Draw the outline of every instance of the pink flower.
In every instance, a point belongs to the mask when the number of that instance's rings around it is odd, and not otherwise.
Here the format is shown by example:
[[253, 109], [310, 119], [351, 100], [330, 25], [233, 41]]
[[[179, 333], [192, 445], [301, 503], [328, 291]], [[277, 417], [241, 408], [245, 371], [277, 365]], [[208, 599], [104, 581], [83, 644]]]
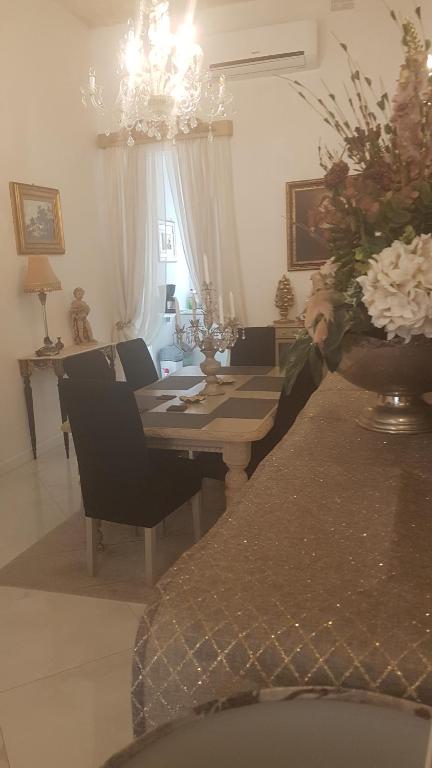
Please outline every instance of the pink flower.
[[[395, 127], [398, 139], [398, 146], [402, 160], [413, 164], [413, 169], [417, 175], [421, 170], [419, 164], [425, 144], [430, 145], [430, 137], [431, 125], [423, 126], [424, 103], [430, 99], [430, 84], [427, 65], [427, 55], [424, 48], [409, 55], [402, 65], [396, 93], [393, 102], [393, 112], [392, 121]], [[431, 150], [428, 150], [426, 160], [431, 159]], [[425, 142], [425, 131], [429, 140]]]
[[305, 326], [314, 343], [321, 346], [328, 337], [328, 323], [333, 320], [334, 314], [334, 302], [333, 300], [334, 292], [330, 290], [321, 290], [316, 291], [310, 299], [306, 307], [305, 316]]

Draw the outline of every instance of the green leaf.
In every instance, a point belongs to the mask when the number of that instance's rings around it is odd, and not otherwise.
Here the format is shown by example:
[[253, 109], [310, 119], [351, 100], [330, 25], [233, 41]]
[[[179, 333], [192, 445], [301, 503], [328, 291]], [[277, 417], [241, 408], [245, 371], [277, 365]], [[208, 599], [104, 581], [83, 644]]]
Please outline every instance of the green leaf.
[[342, 349], [338, 348], [325, 355], [327, 365], [330, 372], [336, 372], [338, 369], [342, 359]]
[[312, 345], [309, 355], [309, 364], [312, 377], [317, 387], [320, 385], [324, 377], [324, 364], [322, 356], [318, 348], [314, 345]]
[[432, 203], [432, 192], [431, 185], [426, 182], [421, 185], [421, 186], [419, 190], [421, 199], [425, 204], [429, 204]]
[[406, 244], [410, 245], [415, 238], [416, 237], [416, 233], [412, 225], [408, 225], [405, 229], [401, 239]]
[[354, 257], [356, 261], [361, 262], [367, 261], [368, 260], [368, 256], [366, 255], [362, 246], [361, 246], [357, 248], [356, 248], [354, 253]]
[[285, 374], [285, 391], [289, 395], [299, 374], [307, 362], [310, 351], [313, 346], [313, 342], [307, 331], [303, 331], [291, 346], [282, 361], [281, 367]]
[[330, 371], [333, 372], [337, 370], [340, 364], [342, 357], [342, 341], [345, 335], [351, 326], [350, 318], [344, 306], [336, 309], [333, 321], [329, 323], [328, 331], [328, 336], [323, 345], [323, 356]]

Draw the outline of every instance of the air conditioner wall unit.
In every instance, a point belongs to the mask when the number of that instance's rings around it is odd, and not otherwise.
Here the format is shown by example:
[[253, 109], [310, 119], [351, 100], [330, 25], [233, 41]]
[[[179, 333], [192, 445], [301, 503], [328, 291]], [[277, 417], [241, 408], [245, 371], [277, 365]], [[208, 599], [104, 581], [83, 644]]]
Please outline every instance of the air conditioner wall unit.
[[269, 76], [308, 69], [318, 68], [318, 23], [314, 20], [280, 24], [219, 34], [208, 37], [205, 42], [207, 64], [213, 72], [226, 75], [228, 79], [239, 79]]

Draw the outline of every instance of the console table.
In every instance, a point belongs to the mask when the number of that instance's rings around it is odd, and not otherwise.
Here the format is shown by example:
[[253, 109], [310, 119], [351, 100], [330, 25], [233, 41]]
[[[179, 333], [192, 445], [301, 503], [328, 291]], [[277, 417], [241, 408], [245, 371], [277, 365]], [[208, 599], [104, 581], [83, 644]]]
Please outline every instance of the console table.
[[[65, 376], [63, 363], [65, 359], [91, 351], [98, 350], [104, 353], [107, 358], [115, 379], [115, 359], [116, 351], [115, 344], [109, 343], [91, 343], [80, 345], [71, 345], [61, 350], [59, 354], [51, 357], [40, 357], [36, 355], [32, 355], [18, 359], [20, 372], [24, 385], [24, 391], [33, 456], [37, 459], [37, 445], [31, 377], [34, 370], [50, 370], [56, 375], [59, 383]], [[66, 455], [69, 459], [69, 433], [63, 432]], [[63, 423], [67, 418], [59, 396], [61, 418]]]
[[275, 360], [276, 366], [279, 366], [287, 349], [294, 341], [300, 331], [304, 329], [304, 326], [300, 320], [289, 320], [283, 321], [274, 321], [275, 335]]
[[136, 735], [190, 712], [193, 707], [242, 692], [271, 688], [299, 686], [361, 689], [432, 705], [432, 591], [431, 568], [432, 515], [432, 434], [413, 436], [387, 435], [364, 431], [355, 419], [376, 397], [352, 386], [336, 375], [329, 375], [309, 402], [286, 437], [262, 463], [242, 492], [214, 528], [164, 575], [145, 611], [137, 634], [132, 695]]

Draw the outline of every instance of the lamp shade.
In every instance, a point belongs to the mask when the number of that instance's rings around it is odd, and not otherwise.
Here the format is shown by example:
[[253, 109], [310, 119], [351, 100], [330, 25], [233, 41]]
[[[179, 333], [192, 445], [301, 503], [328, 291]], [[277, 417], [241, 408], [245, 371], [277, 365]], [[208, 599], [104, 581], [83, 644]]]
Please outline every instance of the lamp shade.
[[61, 290], [61, 284], [54, 272], [47, 257], [45, 256], [33, 256], [28, 258], [27, 271], [24, 281], [24, 292], [48, 292]]

